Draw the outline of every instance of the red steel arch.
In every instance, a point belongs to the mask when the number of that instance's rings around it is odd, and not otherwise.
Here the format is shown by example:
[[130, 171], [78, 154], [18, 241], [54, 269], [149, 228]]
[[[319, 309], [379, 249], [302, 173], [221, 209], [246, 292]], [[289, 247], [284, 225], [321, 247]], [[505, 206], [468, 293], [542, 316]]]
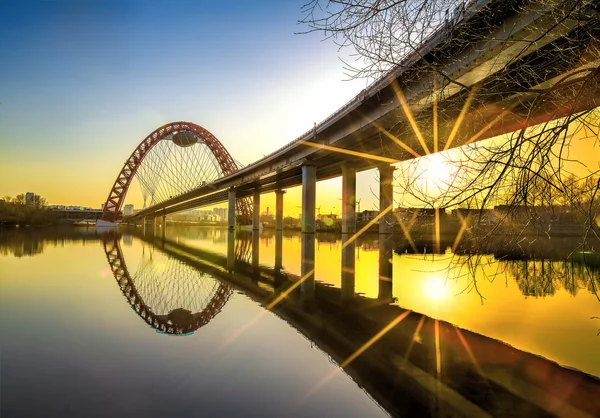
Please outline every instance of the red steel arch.
[[[117, 178], [109, 194], [103, 209], [101, 219], [110, 222], [116, 222], [131, 182], [144, 158], [156, 144], [170, 134], [185, 131], [193, 132], [201, 138], [208, 147], [216, 159], [221, 169], [224, 176], [231, 174], [239, 169], [237, 165], [229, 153], [217, 138], [207, 130], [200, 126], [193, 123], [180, 121], [167, 124], [155, 130], [141, 142], [126, 161]], [[245, 199], [238, 199], [236, 206], [237, 212], [241, 214], [245, 219], [250, 219], [251, 215], [251, 210], [249, 202]]]

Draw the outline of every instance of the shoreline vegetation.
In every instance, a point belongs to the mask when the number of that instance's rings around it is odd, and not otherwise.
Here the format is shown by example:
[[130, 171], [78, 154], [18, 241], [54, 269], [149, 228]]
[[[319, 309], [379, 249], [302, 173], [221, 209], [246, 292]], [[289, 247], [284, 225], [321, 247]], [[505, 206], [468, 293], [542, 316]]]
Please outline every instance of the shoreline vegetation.
[[38, 196], [32, 201], [27, 201], [25, 194], [21, 194], [13, 198], [6, 196], [0, 199], [0, 227], [29, 226], [51, 226], [59, 223], [59, 215], [57, 212], [50, 210], [45, 207], [47, 201], [43, 198]]

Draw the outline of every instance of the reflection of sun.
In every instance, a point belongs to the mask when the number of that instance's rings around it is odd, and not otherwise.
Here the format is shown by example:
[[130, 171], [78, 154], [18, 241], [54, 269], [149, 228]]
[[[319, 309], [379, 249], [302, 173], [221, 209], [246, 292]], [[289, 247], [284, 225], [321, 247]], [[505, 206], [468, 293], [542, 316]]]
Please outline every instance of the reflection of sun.
[[426, 296], [430, 299], [437, 301], [444, 299], [447, 295], [448, 291], [445, 280], [439, 277], [431, 277], [426, 280], [423, 284], [423, 290]]

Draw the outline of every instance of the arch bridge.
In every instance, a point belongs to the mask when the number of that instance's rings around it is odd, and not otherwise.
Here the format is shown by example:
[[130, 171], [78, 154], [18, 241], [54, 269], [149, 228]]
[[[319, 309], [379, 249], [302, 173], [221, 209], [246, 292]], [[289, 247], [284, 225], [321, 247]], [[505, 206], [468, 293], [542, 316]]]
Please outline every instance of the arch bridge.
[[137, 177], [149, 205], [135, 214], [124, 213], [124, 219], [156, 218], [168, 214], [227, 201], [229, 228], [235, 228], [237, 213], [242, 223], [252, 222], [252, 229], [259, 229], [260, 194], [276, 191], [276, 229], [283, 227], [283, 194], [285, 188], [302, 185], [302, 232], [315, 233], [316, 181], [342, 176], [342, 233], [354, 233], [355, 229], [356, 172], [374, 168], [379, 170], [380, 187], [379, 200], [380, 214], [379, 233], [392, 233], [393, 171], [391, 164], [471, 143], [600, 107], [600, 7], [598, 2], [578, 0], [513, 0], [476, 0], [468, 3], [454, 21], [444, 24], [398, 65], [323, 121], [284, 147], [245, 167], [238, 165], [220, 142], [207, 130], [190, 122], [176, 122], [160, 127], [145, 138], [126, 161], [109, 193], [99, 225], [115, 222], [133, 177]]

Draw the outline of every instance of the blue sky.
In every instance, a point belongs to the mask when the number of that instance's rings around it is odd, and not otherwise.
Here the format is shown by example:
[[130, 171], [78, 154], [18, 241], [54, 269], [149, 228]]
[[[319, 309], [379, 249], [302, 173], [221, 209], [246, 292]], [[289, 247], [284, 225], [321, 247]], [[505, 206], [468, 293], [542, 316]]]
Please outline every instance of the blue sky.
[[13, 195], [27, 191], [35, 191], [55, 203], [97, 206], [103, 201], [124, 160], [146, 135], [162, 124], [178, 120], [187, 120], [200, 124], [216, 135], [236, 159], [247, 164], [290, 141], [330, 114], [364, 87], [365, 80], [346, 82], [337, 47], [319, 34], [299, 35], [306, 28], [300, 25], [302, 1], [277, 1], [273, 0], [228, 2], [186, 1], [3, 1], [0, 17], [0, 127], [0, 195]]

